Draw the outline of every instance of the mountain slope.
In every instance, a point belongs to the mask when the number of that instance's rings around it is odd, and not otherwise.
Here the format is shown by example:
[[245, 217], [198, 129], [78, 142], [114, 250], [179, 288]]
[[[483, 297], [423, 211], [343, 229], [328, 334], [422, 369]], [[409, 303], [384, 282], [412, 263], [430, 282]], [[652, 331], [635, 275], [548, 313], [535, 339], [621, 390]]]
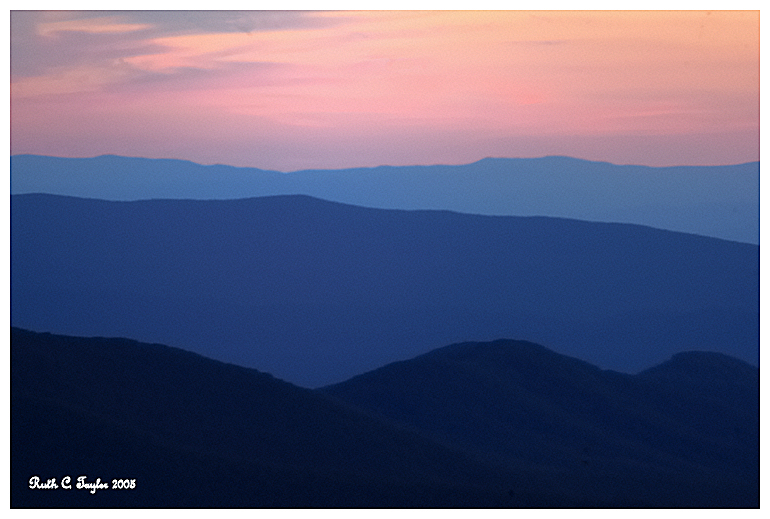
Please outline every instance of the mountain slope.
[[[535, 495], [509, 496], [508, 485], [519, 477], [467, 460], [463, 455], [339, 405], [320, 394], [291, 385], [254, 370], [221, 363], [180, 350], [119, 339], [65, 337], [11, 329], [11, 505], [15, 507], [253, 507], [514, 506], [580, 503], [562, 499], [557, 492], [542, 489]], [[88, 482], [134, 479], [136, 488], [126, 490], [108, 488], [92, 494], [75, 488], [77, 477], [86, 475]], [[54, 477], [59, 485], [67, 474], [72, 478], [73, 489], [30, 490], [29, 479], [37, 475], [43, 483]]]
[[758, 246], [627, 225], [593, 223], [550, 218], [486, 217], [438, 211], [397, 211], [360, 208], [299, 196], [220, 201], [159, 200], [134, 202], [112, 202], [43, 195], [15, 195], [11, 202], [11, 325], [34, 330], [85, 336], [116, 336], [186, 348], [212, 358], [259, 369], [304, 387], [319, 387], [453, 342], [513, 337], [549, 344], [553, 349], [617, 371], [638, 372], [681, 351], [698, 349], [723, 352], [756, 365], [758, 361]]
[[710, 353], [682, 353], [664, 364], [636, 376], [603, 371], [584, 362], [555, 353], [537, 345], [520, 341], [501, 340], [489, 343], [464, 343], [442, 348], [407, 361], [398, 362], [322, 390], [362, 410], [410, 428], [444, 444], [473, 453], [481, 460], [509, 467], [536, 467], [563, 479], [558, 487], [584, 497], [613, 495], [648, 499], [650, 506], [758, 506], [759, 405], [758, 369], [732, 358]]
[[[86, 338], [42, 334], [11, 328], [11, 504], [12, 508], [69, 507], [218, 507], [757, 507], [758, 499], [757, 370], [736, 360], [709, 354], [707, 374], [703, 369], [703, 353], [685, 354], [636, 377], [609, 372], [522, 341], [456, 344], [358, 377], [318, 392], [299, 388], [256, 371], [207, 359], [178, 349], [120, 339]], [[135, 480], [133, 490], [99, 489], [93, 494], [74, 486], [81, 475], [89, 481]], [[700, 389], [701, 383], [713, 379], [731, 382], [727, 394], [740, 394], [747, 399], [728, 403], [713, 400], [718, 391]], [[28, 488], [31, 477], [55, 478], [59, 488], [45, 490]], [[685, 424], [700, 416], [719, 423]], [[674, 388], [691, 387], [689, 394], [673, 395]], [[72, 478], [70, 491], [60, 487], [66, 475]]]
[[11, 157], [11, 194], [43, 193], [112, 200], [172, 199], [231, 199], [263, 196], [304, 194], [328, 200], [375, 208], [449, 210], [472, 214], [520, 216], [552, 216], [594, 221], [631, 223], [749, 243], [758, 244], [759, 204], [759, 162], [725, 166], [661, 167], [623, 166], [564, 157], [546, 157], [535, 159], [485, 159], [471, 164], [456, 166], [412, 166], [300, 171], [287, 174], [250, 168], [238, 168], [220, 165], [204, 166], [182, 160], [129, 158], [109, 155], [85, 159], [17, 155]]

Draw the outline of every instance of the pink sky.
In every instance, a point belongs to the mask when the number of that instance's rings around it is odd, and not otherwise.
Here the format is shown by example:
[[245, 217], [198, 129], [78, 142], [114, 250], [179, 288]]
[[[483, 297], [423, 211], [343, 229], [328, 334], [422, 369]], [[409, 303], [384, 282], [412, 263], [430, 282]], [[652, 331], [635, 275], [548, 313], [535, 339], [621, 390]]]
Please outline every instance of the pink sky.
[[577, 11], [421, 11], [283, 12], [11, 12], [11, 152], [80, 157], [105, 154], [186, 159], [205, 164], [219, 163], [284, 171], [382, 165], [471, 163], [484, 157], [531, 157], [561, 154], [622, 164], [671, 165], [735, 164], [759, 159], [759, 11]]

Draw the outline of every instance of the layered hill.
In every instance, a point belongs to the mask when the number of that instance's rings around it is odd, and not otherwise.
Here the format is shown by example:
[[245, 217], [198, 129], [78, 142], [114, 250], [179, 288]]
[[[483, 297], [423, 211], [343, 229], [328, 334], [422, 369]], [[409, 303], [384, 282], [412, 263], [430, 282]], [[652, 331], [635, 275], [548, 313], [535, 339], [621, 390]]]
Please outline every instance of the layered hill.
[[456, 166], [411, 166], [299, 171], [290, 173], [218, 165], [204, 166], [187, 161], [106, 156], [81, 159], [25, 155], [11, 156], [11, 194], [43, 193], [111, 200], [170, 199], [233, 199], [263, 196], [299, 194], [366, 207], [415, 210], [449, 210], [471, 214], [518, 216], [552, 216], [595, 221], [631, 223], [749, 243], [758, 244], [759, 206], [759, 162], [725, 166], [650, 167], [626, 166], [562, 157], [523, 159], [488, 158], [471, 164]]
[[632, 225], [595, 223], [553, 218], [479, 216], [440, 211], [403, 211], [360, 208], [301, 196], [283, 196], [221, 201], [165, 200], [114, 202], [47, 195], [14, 195], [11, 201], [11, 325], [34, 330], [85, 336], [118, 336], [184, 348], [216, 359], [262, 370], [303, 387], [321, 387], [452, 342], [513, 337], [535, 341], [603, 367], [626, 372], [638, 372], [684, 350], [720, 351], [758, 366], [759, 294], [758, 246]]
[[[360, 376], [317, 392], [299, 388], [258, 371], [211, 360], [179, 349], [121, 339], [61, 336], [11, 329], [11, 506], [15, 508], [62, 507], [220, 507], [733, 507], [758, 507], [758, 443], [757, 370], [735, 359], [709, 353], [685, 353], [636, 377], [609, 372], [527, 342], [513, 341], [458, 344]], [[75, 487], [81, 475], [91, 484], [99, 478], [110, 487], [91, 492]], [[29, 479], [35, 475], [42, 484], [55, 477], [58, 489], [29, 489]], [[131, 489], [112, 489], [112, 480], [135, 481]], [[72, 489], [62, 488], [63, 477], [71, 476]]]
[[500, 340], [489, 343], [464, 343], [442, 348], [407, 361], [395, 363], [322, 390], [361, 410], [420, 433], [442, 444], [467, 451], [485, 462], [510, 468], [535, 467], [559, 480], [556, 486], [574, 498], [595, 499], [605, 498], [646, 500], [650, 506], [758, 506], [759, 470], [759, 369], [722, 354], [699, 352], [679, 353], [667, 362], [634, 376], [603, 370], [576, 359], [559, 355], [541, 346], [523, 341]]
[[[257, 371], [215, 361], [181, 350], [120, 339], [65, 337], [11, 329], [11, 506], [15, 508], [62, 507], [135, 507], [140, 508], [217, 507], [321, 507], [512, 506], [576, 504], [545, 488], [536, 495], [509, 496], [509, 483], [517, 480], [418, 436], [353, 411], [320, 394], [288, 384]], [[89, 483], [107, 482], [109, 488], [90, 491], [76, 487], [80, 475]], [[55, 477], [58, 488], [29, 489], [30, 479], [36, 475], [42, 484]], [[113, 488], [112, 479], [129, 481], [129, 488]], [[64, 477], [69, 476], [72, 489], [62, 487]]]

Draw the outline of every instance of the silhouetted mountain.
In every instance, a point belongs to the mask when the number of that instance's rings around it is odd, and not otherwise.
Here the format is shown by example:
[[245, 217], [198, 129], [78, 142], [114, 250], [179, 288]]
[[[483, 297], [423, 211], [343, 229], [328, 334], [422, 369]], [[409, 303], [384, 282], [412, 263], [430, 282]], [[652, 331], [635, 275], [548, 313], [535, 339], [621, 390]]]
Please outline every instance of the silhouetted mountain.
[[564, 157], [548, 157], [533, 159], [485, 159], [471, 164], [456, 166], [412, 166], [300, 171], [288, 174], [251, 168], [239, 168], [221, 165], [205, 166], [182, 160], [129, 158], [110, 155], [84, 159], [18, 155], [11, 157], [11, 194], [43, 193], [112, 200], [168, 199], [231, 199], [264, 196], [300, 194], [367, 207], [416, 210], [449, 210], [472, 214], [519, 216], [550, 216], [594, 221], [631, 223], [749, 243], [758, 244], [759, 206], [759, 162], [727, 166], [699, 166], [665, 167], [623, 166]]
[[[710, 378], [730, 380], [757, 395], [756, 370], [734, 360], [715, 365], [706, 373], [695, 364], [670, 370], [668, 364], [635, 377], [601, 370], [533, 344], [516, 341], [459, 344], [383, 368], [322, 391], [305, 390], [253, 370], [221, 363], [181, 350], [122, 339], [82, 338], [43, 334], [11, 329], [11, 507], [563, 507], [757, 507], [757, 463], [756, 400], [737, 403], [739, 411], [701, 397], [699, 389], [683, 397], [670, 394], [670, 387]], [[81, 475], [89, 481], [135, 480], [133, 490], [101, 489], [94, 494], [74, 486]], [[731, 428], [707, 424], [700, 433], [686, 421], [713, 415]], [[55, 478], [59, 489], [29, 489], [30, 477]], [[63, 476], [71, 476], [72, 490], [61, 488]], [[679, 416], [683, 401], [689, 414]], [[683, 380], [674, 374], [689, 373]]]
[[404, 211], [369, 209], [296, 196], [220, 201], [161, 200], [132, 202], [113, 202], [44, 195], [15, 195], [11, 201], [11, 325], [34, 330], [85, 336], [117, 336], [189, 349], [215, 359], [259, 369], [304, 387], [319, 387], [458, 341], [514, 337], [535, 341], [606, 368], [635, 373], [686, 349], [718, 351], [758, 365], [758, 246], [630, 225], [593, 223], [553, 218], [476, 216], [440, 211]]
[[681, 353], [662, 365], [635, 376], [606, 371], [527, 342], [502, 340], [489, 343], [464, 343], [442, 348], [410, 360], [395, 363], [322, 390], [358, 409], [409, 428], [447, 446], [475, 454], [478, 460], [507, 467], [539, 467], [543, 473], [562, 478], [556, 485], [566, 493], [586, 499], [614, 496], [645, 502], [651, 506], [758, 506], [759, 462], [759, 395], [758, 369], [736, 359], [713, 353]]
[[[214, 361], [181, 350], [120, 339], [66, 337], [11, 330], [11, 507], [298, 507], [535, 506], [580, 504], [562, 498], [556, 490], [542, 489], [535, 495], [509, 495], [509, 485], [518, 478], [471, 461], [463, 455], [339, 405], [323, 395], [285, 383], [257, 371]], [[75, 487], [81, 475], [93, 484], [97, 478], [111, 486], [92, 493]], [[58, 489], [29, 489], [32, 476], [41, 477], [41, 484], [55, 477]], [[134, 480], [135, 489], [113, 489], [112, 479]], [[61, 488], [63, 477], [70, 475], [72, 490]]]
[[[728, 356], [713, 352], [684, 352], [675, 355], [665, 363], [642, 372], [636, 377], [660, 388], [661, 399], [676, 404], [678, 418], [692, 429], [720, 438], [734, 438], [738, 444], [731, 447], [730, 451], [735, 456], [758, 442], [759, 424], [757, 411], [759, 404], [759, 374], [758, 369]], [[740, 445], [744, 440], [748, 444]]]

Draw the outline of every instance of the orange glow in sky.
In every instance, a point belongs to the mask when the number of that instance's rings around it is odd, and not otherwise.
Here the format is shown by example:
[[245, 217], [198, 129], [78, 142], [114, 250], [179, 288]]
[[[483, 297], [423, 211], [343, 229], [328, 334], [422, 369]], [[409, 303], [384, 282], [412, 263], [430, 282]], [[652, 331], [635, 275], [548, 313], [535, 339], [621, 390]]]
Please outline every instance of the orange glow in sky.
[[83, 157], [104, 154], [173, 158], [282, 170], [406, 164], [467, 163], [489, 156], [520, 157], [567, 155], [594, 160], [651, 165], [728, 164], [759, 160], [759, 11], [432, 11], [272, 12], [11, 12], [11, 152]]

